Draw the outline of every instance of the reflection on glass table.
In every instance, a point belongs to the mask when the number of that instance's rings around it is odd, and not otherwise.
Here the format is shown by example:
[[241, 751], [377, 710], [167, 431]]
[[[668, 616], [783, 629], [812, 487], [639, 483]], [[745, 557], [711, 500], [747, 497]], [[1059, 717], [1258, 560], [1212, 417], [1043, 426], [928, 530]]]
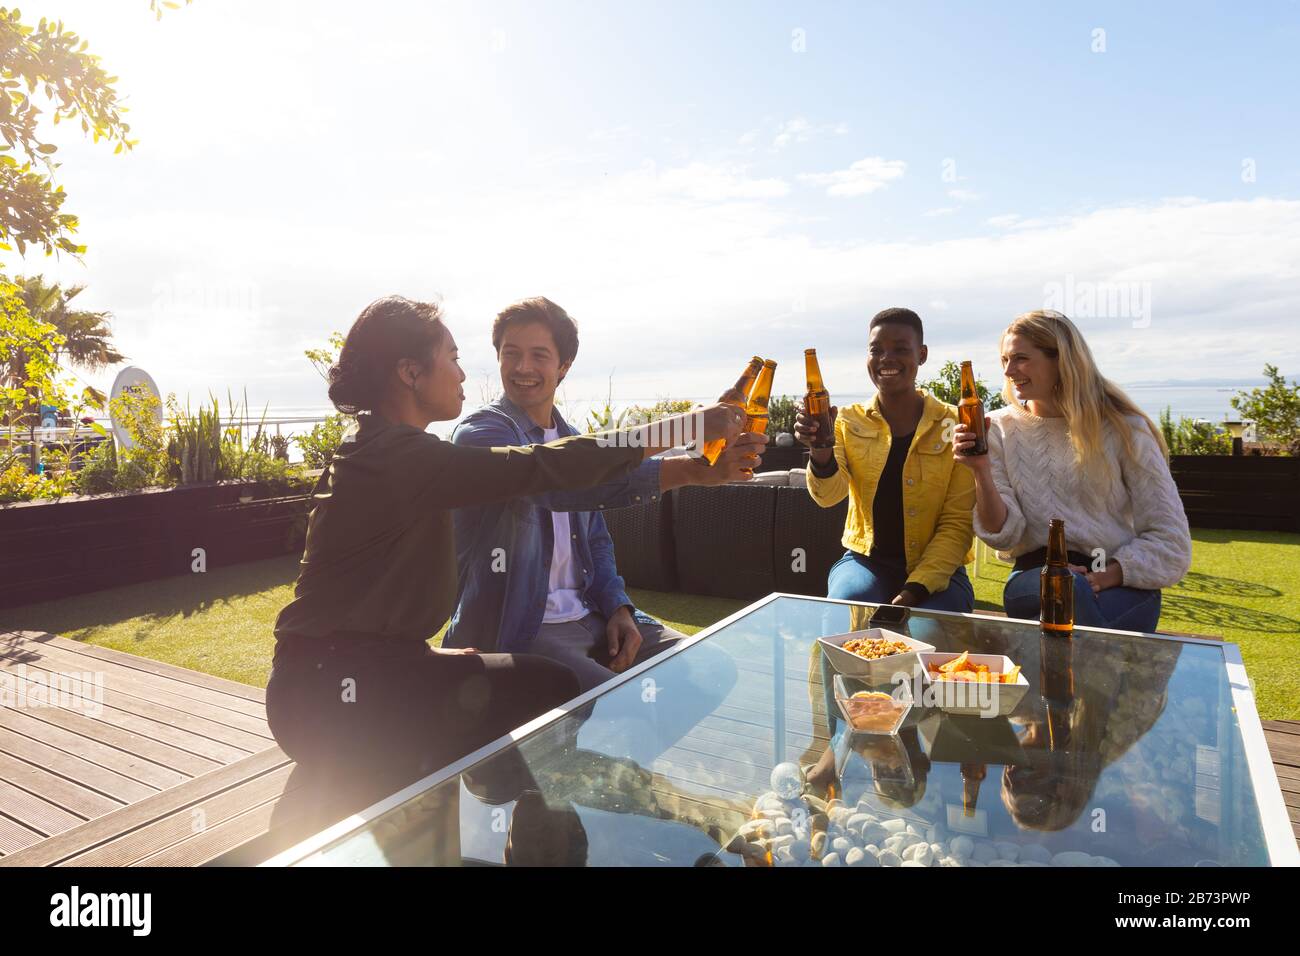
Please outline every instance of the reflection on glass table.
[[565, 713], [540, 720], [371, 808], [360, 823], [335, 827], [272, 861], [313, 865], [689, 865], [745, 866], [1265, 865], [1296, 862], [1295, 845], [1236, 645], [1080, 628], [1069, 638], [1043, 636], [1035, 622], [917, 611], [897, 630], [944, 652], [1003, 655], [1019, 666], [1030, 687], [1005, 716], [962, 716], [938, 708], [919, 677], [909, 684], [917, 698], [900, 726], [869, 734], [847, 727], [833, 693], [835, 672], [818, 647], [817, 638], [866, 628], [872, 606], [775, 594], [574, 702]]

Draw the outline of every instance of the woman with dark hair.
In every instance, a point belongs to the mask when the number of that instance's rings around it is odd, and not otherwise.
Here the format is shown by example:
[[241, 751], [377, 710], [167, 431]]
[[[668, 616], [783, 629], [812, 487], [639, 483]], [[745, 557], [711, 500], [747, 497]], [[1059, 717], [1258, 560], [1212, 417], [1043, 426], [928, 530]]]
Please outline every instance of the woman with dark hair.
[[[456, 345], [436, 305], [390, 296], [371, 303], [354, 322], [330, 377], [329, 396], [340, 412], [359, 415], [357, 433], [342, 445], [316, 486], [295, 596], [276, 618], [276, 652], [267, 689], [267, 718], [278, 744], [302, 766], [337, 772], [328, 785], [365, 784], [350, 800], [351, 810], [450, 763], [577, 695], [578, 683], [567, 667], [533, 656], [432, 649], [427, 643], [454, 610], [457, 581], [451, 509], [554, 490], [585, 488], [617, 478], [685, 432], [688, 416], [601, 436], [577, 436], [529, 448], [458, 447], [424, 431], [431, 422], [456, 419], [464, 398]], [[718, 404], [697, 412], [707, 438], [739, 435], [740, 410]]]

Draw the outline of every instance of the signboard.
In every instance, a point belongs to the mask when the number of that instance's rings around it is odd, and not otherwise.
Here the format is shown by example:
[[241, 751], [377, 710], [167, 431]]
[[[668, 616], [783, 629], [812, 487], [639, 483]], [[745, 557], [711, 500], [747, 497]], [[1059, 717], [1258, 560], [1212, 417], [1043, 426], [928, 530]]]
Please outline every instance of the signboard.
[[[144, 397], [151, 396], [159, 400], [153, 411], [155, 420], [161, 425], [162, 417], [161, 396], [155, 382], [148, 373], [137, 367], [129, 366], [117, 374], [110, 391], [110, 410], [114, 400], [125, 394]], [[134, 444], [127, 428], [114, 416], [112, 422], [113, 433], [121, 448], [133, 448]]]

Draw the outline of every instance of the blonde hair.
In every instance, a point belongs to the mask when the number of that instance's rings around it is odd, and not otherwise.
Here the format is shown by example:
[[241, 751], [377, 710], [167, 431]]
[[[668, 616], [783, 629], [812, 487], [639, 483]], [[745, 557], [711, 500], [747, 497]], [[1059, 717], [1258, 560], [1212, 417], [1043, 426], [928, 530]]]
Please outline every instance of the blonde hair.
[[[1128, 416], [1139, 416], [1166, 459], [1169, 452], [1160, 429], [1120, 388], [1101, 374], [1090, 350], [1076, 326], [1063, 314], [1049, 310], [1037, 310], [1017, 316], [1002, 334], [1002, 342], [1010, 335], [1021, 335], [1057, 362], [1058, 380], [1054, 396], [1069, 431], [1076, 464], [1088, 480], [1083, 487], [1098, 487], [1102, 480], [1109, 485], [1117, 476], [1103, 441], [1103, 423], [1108, 422], [1121, 440], [1124, 456], [1130, 464], [1134, 461], [1136, 451]], [[1009, 405], [1018, 406], [1009, 378], [1004, 383], [1003, 395]]]

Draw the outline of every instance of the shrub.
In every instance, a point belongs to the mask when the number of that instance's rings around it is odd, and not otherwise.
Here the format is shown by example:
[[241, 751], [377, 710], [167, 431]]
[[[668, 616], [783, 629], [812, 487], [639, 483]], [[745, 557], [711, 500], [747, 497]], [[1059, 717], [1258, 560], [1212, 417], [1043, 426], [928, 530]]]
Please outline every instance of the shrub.
[[252, 448], [242, 456], [238, 477], [242, 480], [260, 483], [273, 493], [284, 494], [306, 491], [311, 487], [312, 482], [304, 475], [302, 466], [290, 463], [261, 448]]
[[1300, 448], [1300, 385], [1293, 381], [1289, 386], [1276, 366], [1265, 364], [1264, 375], [1269, 381], [1267, 387], [1238, 392], [1230, 401], [1231, 406], [1246, 420], [1254, 422], [1258, 438], [1262, 441], [1275, 442], [1292, 455]]
[[637, 422], [646, 423], [691, 411], [696, 405], [689, 400], [662, 399], [650, 406], [633, 405], [626, 409], [622, 416], [626, 423]]
[[114, 441], [110, 439], [100, 443], [84, 457], [81, 469], [76, 474], [76, 485], [77, 493], [87, 495], [108, 493], [118, 489], [117, 479], [118, 463]]
[[174, 482], [171, 458], [168, 453], [167, 437], [158, 416], [161, 406], [159, 399], [153, 395], [124, 392], [110, 402], [110, 408], [114, 421], [123, 427], [132, 441], [133, 447], [121, 449], [117, 456], [118, 463], [113, 490], [126, 491], [138, 490], [149, 487], [168, 487]]
[[785, 395], [770, 399], [768, 409], [769, 419], [767, 434], [774, 436], [781, 433], [788, 433], [793, 434], [798, 403], [796, 399]]
[[1182, 417], [1175, 423], [1172, 418], [1171, 408], [1167, 407], [1160, 417], [1160, 427], [1171, 455], [1232, 455], [1232, 441], [1230, 435], [1218, 431], [1212, 423]]
[[35, 500], [44, 496], [44, 481], [41, 476], [31, 474], [23, 463], [14, 463], [0, 473], [0, 504]]
[[[920, 387], [941, 401], [951, 405], [959, 404], [961, 397], [961, 369], [958, 363], [950, 360], [943, 365], [936, 377], [926, 382], [919, 383]], [[982, 381], [977, 379], [975, 385], [977, 394], [987, 413], [1006, 405], [1002, 393], [988, 389]]]
[[356, 421], [351, 417], [340, 414], [336, 414], [317, 424], [306, 435], [298, 435], [293, 438], [303, 452], [303, 466], [309, 469], [324, 468], [335, 454], [347, 430]]

